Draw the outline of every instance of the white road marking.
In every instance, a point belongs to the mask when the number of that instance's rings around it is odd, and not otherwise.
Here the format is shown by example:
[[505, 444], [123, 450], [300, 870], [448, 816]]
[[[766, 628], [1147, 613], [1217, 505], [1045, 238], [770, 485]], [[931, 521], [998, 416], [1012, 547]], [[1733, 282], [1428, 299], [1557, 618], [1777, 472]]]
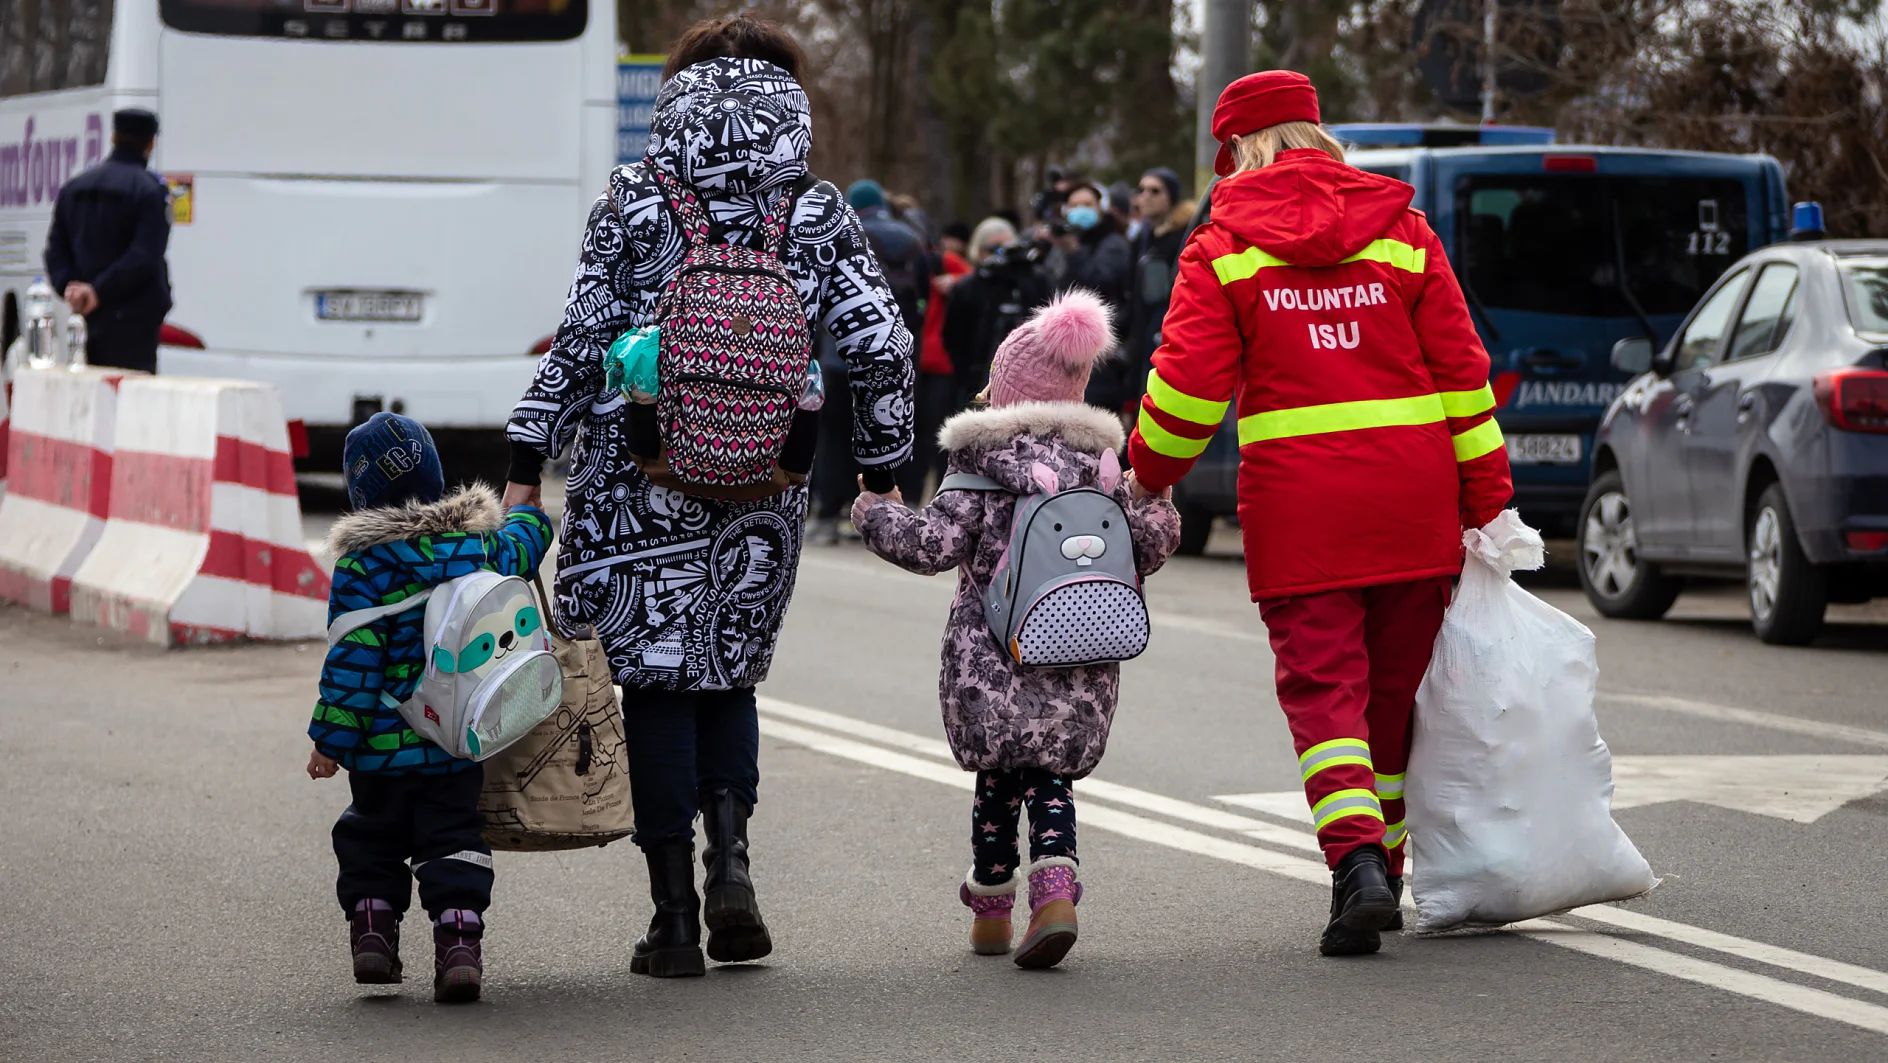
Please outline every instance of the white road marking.
[[[1509, 927], [1510, 933], [1888, 1035], [1888, 1008], [1548, 919], [1536, 919]], [[974, 788], [974, 775], [936, 758], [950, 756], [944, 743], [821, 710], [764, 697], [760, 699], [762, 733], [844, 759], [929, 780], [964, 791]], [[1888, 992], [1888, 973], [1877, 971], [1610, 906], [1589, 906], [1569, 914], [1628, 931], [1652, 935], [1875, 992]], [[1105, 805], [1087, 805], [1081, 821], [1097, 829], [1168, 848], [1240, 864], [1321, 887], [1330, 881], [1323, 861], [1303, 858], [1178, 827]], [[1085, 797], [1134, 805], [1152, 797], [1143, 809], [1244, 833], [1253, 825], [1288, 830], [1219, 810], [1089, 778], [1080, 785]], [[894, 750], [785, 721], [789, 719], [865, 737], [882, 736]], [[1243, 821], [1239, 826], [1223, 826], [1227, 819]]]
[[1600, 700], [1612, 703], [1665, 710], [1719, 721], [1761, 727], [1859, 745], [1888, 748], [1888, 732], [1722, 705], [1663, 694], [1600, 691]]
[[1888, 973], [1777, 946], [1769, 945], [1642, 913], [1632, 909], [1605, 905], [1594, 905], [1573, 910], [1566, 914], [1603, 923], [1625, 930], [1657, 935], [1688, 944], [1888, 995]]
[[1881, 1034], [1888, 1034], [1888, 1008], [1657, 948], [1607, 934], [1589, 934], [1549, 920], [1532, 920], [1510, 926], [1509, 932], [1576, 951], [1765, 1002], [1810, 1015], [1844, 1023]]
[[[1200, 825], [1243, 833], [1258, 840], [1306, 851], [1319, 852], [1315, 838], [1280, 826], [1091, 777], [1080, 782], [1084, 798], [1120, 803]], [[847, 733], [895, 748], [956, 763], [947, 743], [823, 710], [781, 701], [764, 695], [757, 698], [761, 710], [791, 720]]]
[[1888, 755], [1617, 755], [1613, 757], [1614, 809], [1623, 809], [1674, 801], [1691, 801], [1808, 824], [1852, 801], [1888, 789]]

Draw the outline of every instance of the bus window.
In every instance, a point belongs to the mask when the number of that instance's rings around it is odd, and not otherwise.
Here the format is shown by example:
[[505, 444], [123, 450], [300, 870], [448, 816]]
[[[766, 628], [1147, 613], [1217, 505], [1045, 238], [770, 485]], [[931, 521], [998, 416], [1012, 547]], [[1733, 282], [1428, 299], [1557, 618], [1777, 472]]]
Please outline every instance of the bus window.
[[[420, 42], [484, 42], [569, 40], [581, 35], [587, 20], [587, 0], [304, 0], [292, 4], [274, 0], [159, 0], [163, 22], [178, 30], [221, 35], [306, 38], [320, 40], [374, 40]], [[110, 0], [71, 0], [75, 2], [105, 3]]]
[[1624, 261], [1626, 286], [1647, 315], [1677, 315], [1689, 310], [1720, 274], [1748, 250], [1748, 227], [1744, 184], [1733, 179], [1631, 177], [1599, 178], [1575, 175], [1482, 175], [1463, 179], [1458, 186], [1460, 238], [1468, 284], [1486, 307], [1591, 317], [1630, 317], [1635, 311], [1619, 284], [1619, 263]]
[[102, 84], [106, 71], [113, 7], [111, 0], [0, 0], [0, 97]]

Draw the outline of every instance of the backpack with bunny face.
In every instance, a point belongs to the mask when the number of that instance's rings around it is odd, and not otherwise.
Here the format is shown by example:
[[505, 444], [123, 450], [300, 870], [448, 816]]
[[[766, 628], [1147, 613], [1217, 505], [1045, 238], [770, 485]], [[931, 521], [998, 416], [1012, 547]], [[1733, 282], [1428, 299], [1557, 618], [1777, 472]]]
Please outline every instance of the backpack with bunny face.
[[[1038, 463], [1033, 474], [1036, 490], [1018, 499], [1007, 548], [982, 596], [987, 622], [1000, 645], [1018, 664], [1043, 667], [1068, 667], [1125, 661], [1144, 652], [1151, 633], [1126, 513], [1111, 495], [1122, 478], [1118, 458], [1111, 449], [1103, 453], [1101, 486], [1058, 490], [1055, 472]], [[953, 473], [940, 482], [939, 490], [1009, 491], [999, 482], [973, 474]]]
[[353, 611], [337, 617], [328, 629], [330, 646], [355, 629], [386, 616], [411, 611], [424, 601], [425, 670], [413, 696], [403, 703], [382, 694], [387, 706], [396, 709], [414, 732], [458, 758], [483, 761], [528, 734], [561, 706], [563, 673], [551, 650], [541, 608], [529, 584], [521, 578], [482, 570], [441, 584], [394, 604]]

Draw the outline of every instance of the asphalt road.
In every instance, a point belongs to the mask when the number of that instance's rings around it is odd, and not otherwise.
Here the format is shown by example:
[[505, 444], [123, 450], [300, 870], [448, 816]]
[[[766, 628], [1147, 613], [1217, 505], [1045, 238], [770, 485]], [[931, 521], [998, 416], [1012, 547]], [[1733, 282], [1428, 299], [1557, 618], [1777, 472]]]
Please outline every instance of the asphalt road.
[[[1765, 648], [1747, 632], [1736, 594], [1689, 594], [1662, 624], [1601, 622], [1558, 570], [1532, 582], [1541, 596], [1591, 625], [1600, 639], [1602, 729], [1622, 769], [1618, 818], [1666, 882], [1645, 900], [1498, 933], [1436, 938], [1391, 935], [1379, 956], [1334, 962], [1314, 950], [1328, 891], [1300, 809], [1220, 798], [1291, 791], [1298, 781], [1259, 620], [1223, 541], [1218, 556], [1179, 560], [1150, 582], [1156, 642], [1127, 672], [1114, 738], [1095, 780], [1078, 785], [1083, 863], [1082, 940], [1060, 971], [1032, 973], [970, 954], [956, 888], [966, 863], [967, 777], [943, 758], [936, 702], [937, 643], [951, 582], [903, 575], [851, 545], [809, 552], [763, 707], [762, 802], [754, 822], [755, 872], [778, 948], [768, 962], [670, 982], [631, 975], [627, 953], [649, 914], [642, 860], [627, 843], [575, 854], [499, 856], [485, 1002], [466, 1008], [432, 1005], [420, 926], [405, 945], [414, 979], [396, 993], [355, 987], [348, 975], [345, 928], [333, 900], [328, 828], [346, 801], [344, 784], [306, 779], [304, 728], [322, 648], [258, 645], [165, 653], [12, 608], [0, 608], [0, 767], [0, 1060], [1009, 1060], [1780, 1060], [1888, 1058], [1888, 951], [1880, 898], [1888, 862], [1888, 756], [1888, 610], [1849, 609], [1812, 648]], [[1822, 785], [1816, 765], [1857, 778], [1819, 813], [1777, 814]], [[1693, 775], [1664, 791], [1625, 772], [1675, 764]]]

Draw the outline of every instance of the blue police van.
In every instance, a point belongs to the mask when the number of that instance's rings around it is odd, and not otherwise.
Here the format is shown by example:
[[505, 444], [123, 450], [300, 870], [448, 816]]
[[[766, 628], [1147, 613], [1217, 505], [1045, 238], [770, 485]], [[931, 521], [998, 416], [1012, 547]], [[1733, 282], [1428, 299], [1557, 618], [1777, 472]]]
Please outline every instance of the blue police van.
[[[1331, 126], [1357, 167], [1396, 178], [1414, 187], [1413, 206], [1427, 214], [1457, 274], [1491, 361], [1491, 380], [1514, 474], [1515, 501], [1526, 519], [1552, 536], [1571, 536], [1589, 482], [1594, 431], [1630, 377], [1609, 362], [1615, 341], [1642, 336], [1660, 348], [1724, 271], [1751, 250], [1786, 238], [1788, 222], [1783, 171], [1773, 156], [1555, 144], [1552, 129], [1498, 126], [1340, 125]], [[1235, 512], [1237, 446], [1231, 420], [1175, 495], [1188, 529], [1182, 549], [1203, 549], [1211, 516]]]

